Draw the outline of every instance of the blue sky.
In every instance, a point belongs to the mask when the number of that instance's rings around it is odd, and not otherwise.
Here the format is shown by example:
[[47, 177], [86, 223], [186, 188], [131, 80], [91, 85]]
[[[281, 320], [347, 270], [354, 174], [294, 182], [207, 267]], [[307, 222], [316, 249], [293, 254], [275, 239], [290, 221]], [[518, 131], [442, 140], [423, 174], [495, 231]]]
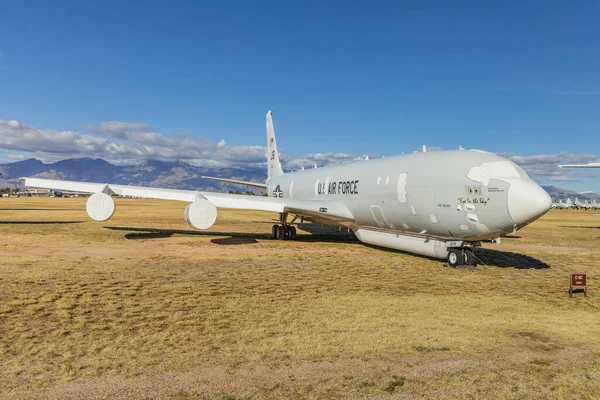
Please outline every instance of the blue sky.
[[[142, 158], [180, 159], [214, 165], [229, 165], [239, 156], [240, 162], [256, 163], [264, 145], [264, 113], [276, 106], [275, 123], [280, 148], [295, 167], [304, 162], [347, 160], [363, 154], [389, 156], [418, 149], [422, 144], [451, 150], [459, 145], [516, 156], [539, 182], [573, 189], [600, 191], [600, 173], [589, 170], [564, 172], [555, 169], [555, 162], [590, 161], [600, 159], [600, 2], [505, 2], [490, 6], [477, 2], [299, 2], [185, 2], [41, 1], [37, 2], [4, 2], [0, 7], [0, 119], [19, 121], [18, 133], [0, 130], [0, 162], [33, 155], [48, 161], [74, 156], [90, 156], [91, 151], [114, 162], [134, 162]], [[105, 122], [120, 122], [119, 129], [107, 130]], [[198, 148], [198, 156], [180, 150]], [[68, 141], [79, 143], [76, 147], [64, 145]], [[16, 145], [15, 133], [23, 136]]]

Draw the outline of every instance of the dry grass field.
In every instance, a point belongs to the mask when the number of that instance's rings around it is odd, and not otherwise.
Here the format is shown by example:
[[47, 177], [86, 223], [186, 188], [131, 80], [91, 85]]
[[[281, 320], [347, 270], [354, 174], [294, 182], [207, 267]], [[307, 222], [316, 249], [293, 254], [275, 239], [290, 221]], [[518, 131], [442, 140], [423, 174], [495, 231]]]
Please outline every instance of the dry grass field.
[[[301, 230], [295, 243], [267, 239], [275, 214], [221, 210], [217, 223], [209, 232], [190, 231], [183, 220], [184, 203], [118, 198], [116, 215], [104, 224], [90, 221], [85, 212], [85, 199], [0, 198], [0, 399], [130, 398], [134, 399], [413, 398], [600, 399], [600, 218], [589, 211], [555, 211], [498, 245], [488, 244], [476, 254], [484, 263], [477, 271], [446, 269], [440, 261], [362, 245], [346, 235], [311, 235]], [[587, 272], [591, 284], [587, 298], [580, 293], [568, 298], [568, 278], [570, 270]]]

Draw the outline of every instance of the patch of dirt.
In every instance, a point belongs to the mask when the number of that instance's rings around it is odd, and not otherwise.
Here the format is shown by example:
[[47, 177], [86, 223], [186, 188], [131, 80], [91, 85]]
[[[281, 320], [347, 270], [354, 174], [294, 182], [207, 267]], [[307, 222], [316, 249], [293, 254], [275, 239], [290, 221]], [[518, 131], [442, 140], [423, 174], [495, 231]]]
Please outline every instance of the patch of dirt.
[[[312, 362], [308, 361], [261, 363], [252, 363], [229, 367], [221, 365], [204, 365], [182, 372], [158, 370], [140, 376], [128, 377], [115, 376], [67, 381], [60, 381], [43, 390], [27, 392], [0, 391], [1, 399], [48, 399], [148, 399], [178, 398], [187, 399], [244, 398], [326, 398], [363, 399], [373, 395], [381, 396], [385, 394], [382, 389], [391, 380], [401, 377], [407, 381], [403, 388], [394, 394], [394, 398], [411, 398], [422, 397], [422, 390], [431, 385], [437, 398], [450, 398], [463, 397], [472, 387], [440, 387], [438, 380], [456, 376], [458, 371], [462, 374], [484, 376], [488, 374], [513, 374], [514, 370], [526, 368], [539, 352], [528, 350], [520, 350], [513, 353], [464, 355], [451, 352], [447, 353], [408, 354], [400, 356], [391, 356], [376, 360], [365, 360], [353, 359]], [[562, 368], [579, 363], [584, 349], [572, 349], [560, 351], [561, 347], [551, 343], [548, 338], [533, 332], [513, 332], [512, 336], [544, 346], [552, 347], [554, 351], [549, 362]], [[360, 387], [366, 387], [365, 382], [372, 383], [374, 389], [364, 391]], [[477, 392], [481, 398], [482, 392]]]
[[535, 351], [551, 352], [555, 352], [564, 348], [565, 347], [555, 342], [550, 338], [541, 334], [535, 332], [527, 331], [519, 331], [517, 332], [513, 332], [508, 335], [513, 336], [511, 337], [518, 339], [529, 349]]
[[95, 256], [118, 257], [125, 256], [134, 257], [139, 255], [139, 249], [131, 248], [130, 249], [124, 248], [96, 247], [90, 247], [82, 246], [80, 247], [59, 247], [61, 248], [44, 247], [28, 249], [21, 251], [19, 255], [57, 255], [57, 254], [73, 256]]

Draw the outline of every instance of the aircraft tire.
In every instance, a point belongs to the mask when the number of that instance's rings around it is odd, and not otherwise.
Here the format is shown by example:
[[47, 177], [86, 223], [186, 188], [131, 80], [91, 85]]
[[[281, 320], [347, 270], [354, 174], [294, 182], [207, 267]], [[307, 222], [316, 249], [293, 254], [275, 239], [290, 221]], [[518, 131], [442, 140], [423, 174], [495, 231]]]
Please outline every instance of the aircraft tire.
[[279, 240], [284, 240], [285, 238], [285, 227], [282, 225], [278, 225], [277, 228], [277, 234], [276, 239]]
[[289, 236], [290, 240], [296, 240], [297, 232], [296, 233], [296, 228], [293, 226], [292, 226], [289, 228], [290, 230]]
[[463, 262], [464, 257], [462, 251], [459, 249], [449, 249], [448, 251], [447, 262], [448, 260], [448, 265], [454, 268], [455, 267], [462, 264]]
[[463, 253], [464, 253], [464, 261], [465, 265], [472, 265], [472, 266], [476, 265], [476, 263], [473, 251], [470, 249], [465, 249]]
[[273, 225], [272, 228], [272, 233], [271, 238], [273, 239], [277, 239], [277, 237], [278, 225]]

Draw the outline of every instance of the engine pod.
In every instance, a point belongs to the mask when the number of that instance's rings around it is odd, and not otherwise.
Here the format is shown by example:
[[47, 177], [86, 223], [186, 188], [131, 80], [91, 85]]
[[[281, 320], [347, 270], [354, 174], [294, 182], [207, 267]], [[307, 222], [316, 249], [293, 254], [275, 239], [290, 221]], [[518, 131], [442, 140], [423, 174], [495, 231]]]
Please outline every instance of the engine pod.
[[217, 217], [217, 210], [213, 203], [205, 198], [196, 198], [196, 200], [187, 206], [184, 213], [185, 219], [188, 225], [193, 228], [200, 229], [208, 229], [213, 225]]
[[93, 220], [98, 221], [105, 221], [109, 219], [113, 216], [115, 209], [115, 205], [114, 201], [110, 195], [103, 193], [96, 193], [91, 195], [88, 199], [86, 203], [86, 210], [88, 214]]

